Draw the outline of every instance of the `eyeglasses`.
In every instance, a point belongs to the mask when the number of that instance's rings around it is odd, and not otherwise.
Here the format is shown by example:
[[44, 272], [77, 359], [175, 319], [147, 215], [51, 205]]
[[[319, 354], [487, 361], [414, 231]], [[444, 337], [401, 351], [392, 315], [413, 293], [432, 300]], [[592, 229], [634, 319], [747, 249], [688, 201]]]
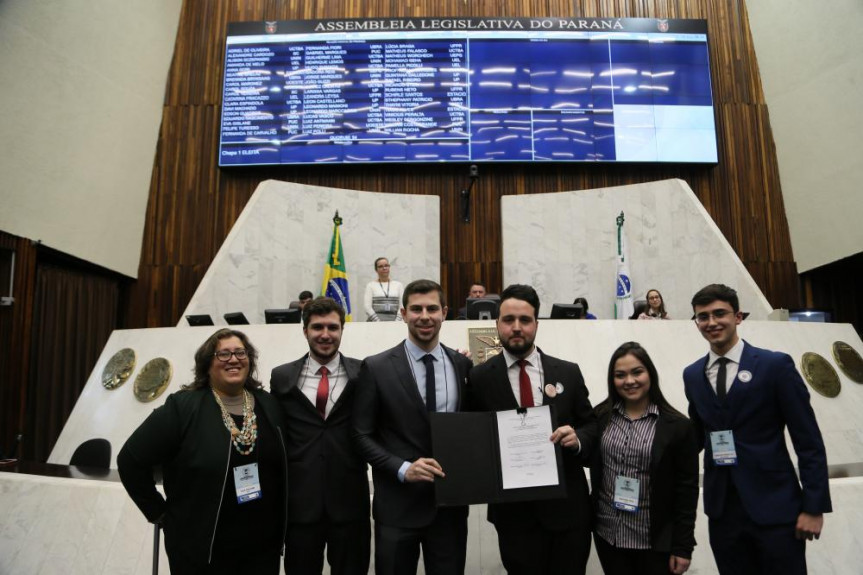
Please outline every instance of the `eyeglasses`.
[[221, 350], [213, 354], [219, 361], [226, 362], [230, 361], [231, 357], [234, 356], [239, 360], [243, 360], [247, 358], [247, 351], [244, 349], [238, 349], [233, 351], [225, 350]]
[[730, 310], [721, 309], [710, 312], [703, 312], [696, 315], [694, 319], [696, 323], [701, 325], [706, 324], [710, 322], [711, 317], [716, 320], [720, 321], [729, 316], [734, 314], [734, 312]]

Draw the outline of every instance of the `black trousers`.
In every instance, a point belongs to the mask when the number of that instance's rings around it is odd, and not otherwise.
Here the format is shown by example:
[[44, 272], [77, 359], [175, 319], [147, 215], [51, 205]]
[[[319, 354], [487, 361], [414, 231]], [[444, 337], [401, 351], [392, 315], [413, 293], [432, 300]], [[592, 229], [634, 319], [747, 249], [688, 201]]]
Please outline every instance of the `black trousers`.
[[725, 506], [721, 518], [709, 520], [709, 536], [711, 546], [720, 575], [805, 575], [807, 571], [805, 557], [805, 540], [799, 540], [795, 538], [796, 522], [777, 525], [759, 525], [754, 523], [744, 508], [736, 490], [729, 481], [729, 490], [726, 496]]
[[425, 571], [427, 575], [463, 575], [465, 566], [467, 534], [467, 518], [463, 508], [439, 508], [432, 524], [422, 528], [409, 528], [390, 526], [375, 522], [375, 575], [416, 575], [420, 549], [422, 549]]
[[507, 523], [495, 525], [502, 562], [509, 575], [584, 575], [590, 551], [590, 534], [587, 530], [575, 529], [560, 531], [549, 531], [535, 524], [525, 526]]
[[666, 575], [670, 574], [669, 565], [670, 554], [655, 551], [648, 549], [623, 549], [612, 545], [594, 532], [594, 539], [598, 556], [605, 575]]
[[240, 573], [252, 573], [264, 575], [278, 575], [280, 571], [281, 556], [279, 548], [269, 552], [239, 553], [229, 556], [214, 556], [212, 562], [208, 565], [192, 564], [187, 557], [179, 557], [175, 554], [168, 556], [171, 575], [236, 575]]
[[367, 575], [370, 561], [370, 535], [371, 531], [369, 518], [357, 521], [337, 523], [328, 521], [313, 523], [289, 523], [286, 545], [285, 560], [285, 572], [292, 575], [319, 575], [323, 572], [324, 553], [326, 547], [326, 556], [332, 575]]

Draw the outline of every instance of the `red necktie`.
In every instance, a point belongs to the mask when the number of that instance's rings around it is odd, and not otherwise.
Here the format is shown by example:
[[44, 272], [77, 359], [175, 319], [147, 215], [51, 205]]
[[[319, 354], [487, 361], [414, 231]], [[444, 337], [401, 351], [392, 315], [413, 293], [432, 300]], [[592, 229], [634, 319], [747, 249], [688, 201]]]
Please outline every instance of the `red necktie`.
[[322, 418], [326, 419], [326, 407], [329, 395], [328, 369], [324, 366], [322, 366], [319, 371], [321, 376], [316, 397], [316, 407]]
[[522, 359], [517, 361], [520, 368], [519, 377], [519, 386], [521, 407], [534, 407], [534, 401], [532, 392], [530, 379], [526, 371], [527, 360]]

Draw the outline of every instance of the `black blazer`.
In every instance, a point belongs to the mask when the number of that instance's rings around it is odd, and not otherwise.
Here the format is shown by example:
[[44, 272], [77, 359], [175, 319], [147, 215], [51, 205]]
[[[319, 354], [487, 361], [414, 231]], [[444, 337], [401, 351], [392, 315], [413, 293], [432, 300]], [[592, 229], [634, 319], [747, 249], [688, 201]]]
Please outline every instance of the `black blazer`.
[[308, 523], [324, 521], [343, 522], [369, 518], [369, 490], [366, 464], [357, 450], [352, 437], [351, 416], [354, 404], [356, 381], [361, 361], [339, 354], [349, 380], [326, 420], [321, 417], [316, 408], [299, 388], [300, 378], [308, 357], [307, 353], [299, 360], [276, 367], [271, 374], [271, 392], [280, 402], [286, 414], [288, 465], [291, 482], [288, 494], [289, 508], [289, 522], [294, 523]]
[[[589, 530], [591, 518], [589, 493], [583, 467], [588, 462], [597, 440], [596, 417], [588, 399], [588, 393], [583, 377], [577, 364], [548, 356], [540, 351], [543, 370], [543, 383], [562, 384], [564, 391], [551, 398], [543, 393], [543, 405], [555, 405], [558, 426], [571, 425], [575, 430], [581, 445], [579, 453], [569, 449], [563, 449], [563, 459], [567, 498], [527, 502], [490, 504], [488, 508], [488, 520], [496, 525], [517, 524], [522, 527], [536, 525], [549, 530], [559, 531], [577, 528]], [[509, 382], [504, 355], [500, 354], [473, 369], [469, 377], [469, 409], [473, 411], [499, 411], [517, 409], [518, 404]]]
[[[354, 435], [363, 457], [372, 466], [375, 494], [373, 505], [373, 515], [376, 521], [395, 527], [420, 528], [430, 525], [436, 517], [436, 506], [433, 482], [403, 483], [398, 480], [398, 470], [405, 461], [413, 462], [421, 457], [431, 457], [432, 447], [429, 417], [411, 370], [404, 343], [363, 360], [358, 381], [353, 416]], [[454, 367], [459, 386], [459, 405], [463, 401], [465, 381], [472, 362], [454, 350], [442, 346]], [[467, 507], [463, 507], [464, 514], [467, 515]]]
[[[150, 522], [161, 520], [165, 535], [165, 547], [173, 570], [179, 565], [201, 568], [209, 564], [230, 460], [231, 437], [224, 425], [221, 412], [209, 387], [172, 393], [163, 405], [155, 409], [127, 440], [117, 457], [118, 470], [123, 484], [131, 498]], [[276, 435], [282, 462], [282, 473], [284, 480], [280, 486], [285, 502], [288, 486], [284, 436], [284, 415], [272, 396], [259, 388], [251, 391]], [[165, 498], [157, 491], [152, 470], [158, 465], [162, 466]], [[280, 512], [284, 540], [287, 522], [286, 506]]]
[[[652, 550], [690, 559], [696, 542], [694, 534], [699, 486], [698, 446], [693, 426], [690, 420], [681, 414], [660, 408], [651, 454], [650, 477], [650, 537]], [[601, 439], [591, 461], [592, 498], [596, 504], [602, 479]], [[599, 422], [600, 439], [610, 419], [610, 406], [603, 402], [596, 409]]]

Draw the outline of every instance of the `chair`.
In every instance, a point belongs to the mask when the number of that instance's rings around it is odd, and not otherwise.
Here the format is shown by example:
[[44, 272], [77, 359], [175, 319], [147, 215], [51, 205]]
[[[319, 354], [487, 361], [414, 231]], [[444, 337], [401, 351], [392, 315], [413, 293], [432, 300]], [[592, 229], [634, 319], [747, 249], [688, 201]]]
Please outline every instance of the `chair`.
[[107, 439], [101, 438], [95, 438], [86, 441], [79, 445], [74, 452], [70, 461], [70, 465], [97, 468], [109, 469], [111, 458], [111, 444]]
[[634, 311], [632, 315], [628, 318], [632, 320], [637, 320], [640, 314], [645, 312], [648, 308], [647, 300], [636, 300], [634, 303]]

